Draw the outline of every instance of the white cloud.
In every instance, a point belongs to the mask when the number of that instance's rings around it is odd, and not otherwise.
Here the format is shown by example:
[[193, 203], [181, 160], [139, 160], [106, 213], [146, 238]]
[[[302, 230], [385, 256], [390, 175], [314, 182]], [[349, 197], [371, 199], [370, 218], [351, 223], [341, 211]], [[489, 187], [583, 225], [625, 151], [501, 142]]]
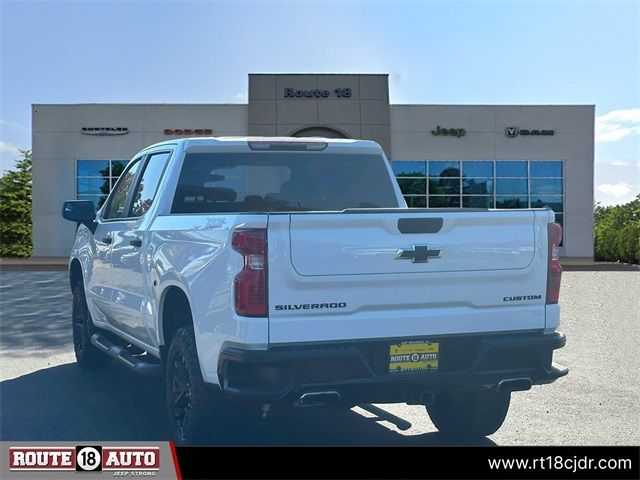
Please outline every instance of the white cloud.
[[596, 142], [615, 142], [631, 135], [640, 133], [640, 108], [625, 109], [615, 110], [600, 116], [596, 116], [595, 123], [595, 138]]
[[0, 118], [0, 126], [10, 129], [15, 130], [21, 133], [30, 133], [30, 129], [27, 127], [19, 123], [4, 119]]
[[237, 93], [234, 97], [234, 99], [238, 100], [242, 103], [247, 103], [248, 101], [248, 94], [243, 92], [239, 92], [241, 93]]
[[20, 152], [18, 147], [10, 143], [6, 142], [0, 140], [0, 174], [6, 170], [13, 168], [15, 161], [18, 157]]
[[634, 186], [624, 182], [620, 182], [616, 184], [604, 184], [598, 185], [597, 190], [603, 194], [619, 198], [623, 197], [630, 193], [633, 187]]
[[613, 166], [616, 166], [625, 167], [633, 165], [630, 163], [632, 162], [621, 160], [615, 160], [611, 162], [612, 167]]
[[0, 141], [0, 153], [5, 154], [19, 155], [19, 148], [16, 146], [12, 144], [2, 141]]

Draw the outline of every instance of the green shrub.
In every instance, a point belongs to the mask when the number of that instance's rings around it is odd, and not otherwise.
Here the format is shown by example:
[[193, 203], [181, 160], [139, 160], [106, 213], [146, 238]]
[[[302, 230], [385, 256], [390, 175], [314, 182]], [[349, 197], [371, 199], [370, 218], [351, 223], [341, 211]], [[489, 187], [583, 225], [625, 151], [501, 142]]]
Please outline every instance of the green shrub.
[[595, 211], [595, 243], [594, 248], [596, 260], [632, 263], [640, 263], [640, 194], [635, 199], [627, 204], [605, 207], [597, 205]]

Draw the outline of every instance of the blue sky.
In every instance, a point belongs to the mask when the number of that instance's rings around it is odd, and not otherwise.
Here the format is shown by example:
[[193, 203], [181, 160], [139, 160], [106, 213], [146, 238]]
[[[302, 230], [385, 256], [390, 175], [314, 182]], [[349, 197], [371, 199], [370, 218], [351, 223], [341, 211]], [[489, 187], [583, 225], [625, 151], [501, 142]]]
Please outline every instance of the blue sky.
[[231, 2], [108, 2], [41, 2], [0, 0], [0, 77], [0, 170], [10, 168], [18, 148], [30, 147], [30, 107], [31, 103], [132, 102], [246, 103], [247, 72], [359, 72], [390, 73], [391, 103], [437, 103], [596, 104], [596, 200], [609, 204], [628, 201], [640, 191], [640, 1], [528, 1], [486, 1], [412, 2], [392, 1], [310, 2], [235, 1]]

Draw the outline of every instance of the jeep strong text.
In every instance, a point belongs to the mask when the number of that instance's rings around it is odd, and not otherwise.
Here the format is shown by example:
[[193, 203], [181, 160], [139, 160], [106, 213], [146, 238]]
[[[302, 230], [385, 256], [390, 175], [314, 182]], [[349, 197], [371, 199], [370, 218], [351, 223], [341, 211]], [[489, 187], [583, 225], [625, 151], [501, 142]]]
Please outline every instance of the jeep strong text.
[[169, 421], [177, 443], [210, 441], [242, 407], [266, 414], [273, 407], [352, 407], [360, 403], [405, 403], [423, 406], [436, 427], [446, 435], [470, 438], [495, 433], [506, 417], [512, 392], [552, 382], [569, 370], [553, 362], [553, 351], [564, 346], [566, 337], [557, 331], [560, 316], [558, 302], [561, 273], [558, 252], [562, 231], [550, 209], [491, 210], [475, 209], [408, 209], [381, 147], [370, 141], [311, 138], [195, 138], [159, 143], [135, 155], [96, 214], [92, 201], [66, 201], [62, 216], [79, 224], [69, 266], [73, 303], [73, 340], [77, 362], [84, 368], [101, 368], [115, 359], [140, 373], [164, 375]]

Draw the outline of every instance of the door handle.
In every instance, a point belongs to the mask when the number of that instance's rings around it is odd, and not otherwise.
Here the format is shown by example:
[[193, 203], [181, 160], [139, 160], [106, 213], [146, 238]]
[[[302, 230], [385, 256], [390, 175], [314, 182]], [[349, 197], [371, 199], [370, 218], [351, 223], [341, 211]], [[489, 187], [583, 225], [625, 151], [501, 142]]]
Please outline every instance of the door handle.
[[141, 247], [142, 245], [142, 241], [140, 238], [136, 238], [131, 240], [130, 239], [129, 244], [132, 246], [137, 247]]
[[106, 244], [111, 244], [112, 242], [112, 238], [109, 236], [105, 236], [107, 237], [102, 238], [102, 242]]

